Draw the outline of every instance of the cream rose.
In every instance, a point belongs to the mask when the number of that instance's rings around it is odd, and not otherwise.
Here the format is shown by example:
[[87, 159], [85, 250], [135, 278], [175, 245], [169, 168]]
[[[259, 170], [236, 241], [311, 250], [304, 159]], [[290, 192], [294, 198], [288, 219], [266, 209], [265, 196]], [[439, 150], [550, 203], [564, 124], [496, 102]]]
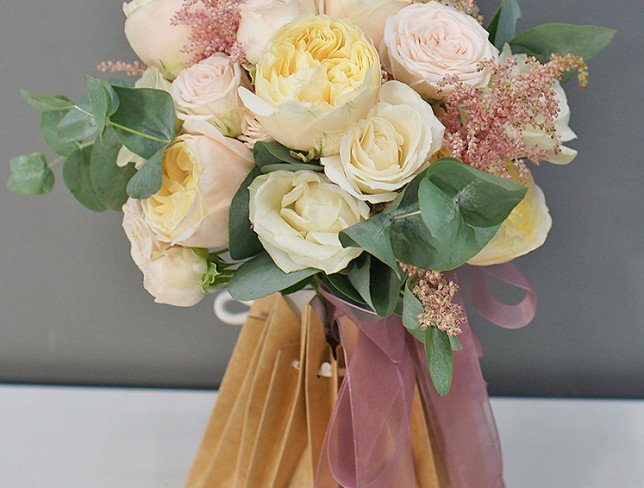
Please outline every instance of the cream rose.
[[123, 207], [123, 227], [131, 245], [131, 256], [144, 275], [144, 287], [155, 298], [155, 302], [183, 307], [187, 307], [197, 304], [205, 295], [202, 284], [208, 269], [208, 264], [206, 259], [188, 247], [174, 246], [159, 240], [149, 226], [143, 214], [142, 201], [133, 199], [129, 199]]
[[323, 14], [338, 18], [349, 18], [359, 26], [371, 40], [377, 48], [382, 41], [385, 23], [389, 17], [411, 3], [412, 0], [319, 0], [319, 12]]
[[187, 65], [193, 56], [191, 53], [186, 53], [183, 48], [189, 44], [192, 33], [190, 27], [183, 25], [172, 25], [172, 20], [176, 14], [183, 6], [183, 0], [135, 0], [123, 5], [123, 9], [126, 16], [125, 29], [125, 34], [132, 48], [137, 55], [146, 65], [159, 68], [168, 78], [172, 78]]
[[365, 116], [376, 102], [380, 85], [380, 65], [377, 52], [362, 32], [352, 22], [321, 16], [310, 16], [295, 21], [281, 28], [263, 52], [257, 65], [255, 94], [244, 88], [240, 88], [240, 95], [245, 106], [254, 113], [262, 125], [275, 140], [292, 149], [314, 152], [317, 156], [337, 153], [342, 135], [355, 122]]
[[[577, 155], [577, 151], [562, 145], [559, 152], [555, 152], [553, 148], [554, 144], [552, 139], [547, 133], [533, 128], [529, 128], [523, 132], [524, 139], [528, 146], [536, 146], [548, 152], [546, 161], [556, 164], [567, 164], [574, 160]], [[562, 142], [567, 142], [577, 138], [575, 132], [569, 127], [570, 111], [565, 91], [559, 82], [556, 80], [553, 86], [558, 102], [559, 108], [559, 113], [554, 121], [556, 133], [560, 138]], [[500, 58], [501, 63], [510, 58], [515, 58], [517, 62], [516, 68], [519, 73], [526, 74], [530, 71], [530, 66], [526, 61], [527, 55], [523, 54], [512, 55], [510, 46], [506, 44]]]
[[367, 117], [353, 125], [342, 139], [340, 154], [322, 158], [321, 162], [329, 179], [357, 198], [373, 203], [387, 202], [395, 199], [398, 190], [407, 184], [428, 165], [428, 158], [441, 148], [444, 130], [443, 126], [434, 114], [430, 105], [424, 101], [413, 89], [402, 83], [395, 81], [388, 81], [381, 87], [379, 101]]
[[494, 238], [472, 259], [467, 264], [482, 266], [504, 263], [531, 252], [541, 246], [545, 241], [552, 224], [552, 220], [545, 202], [545, 198], [541, 189], [530, 179], [528, 190], [523, 200], [516, 206], [508, 217], [502, 224]]
[[225, 137], [212, 125], [204, 121], [190, 120], [184, 126], [184, 131], [166, 151], [163, 157], [163, 172], [161, 189], [143, 202], [144, 213], [150, 226], [161, 240], [174, 244], [205, 248], [225, 248], [228, 244], [228, 216], [231, 200], [254, 165], [251, 152], [238, 140]]
[[244, 47], [245, 57], [251, 64], [256, 64], [262, 51], [279, 28], [299, 17], [318, 13], [313, 0], [244, 0], [239, 4], [240, 22], [237, 34], [237, 40]]
[[285, 171], [276, 171], [255, 179], [249, 188], [250, 192], [249, 215], [255, 231], [264, 247], [278, 267], [287, 273], [311, 267], [332, 274], [343, 270], [350, 262], [361, 254], [362, 250], [358, 248], [343, 248], [339, 238], [339, 232], [350, 226], [369, 218], [369, 207], [329, 181], [324, 175], [310, 171], [289, 172]]
[[180, 72], [172, 84], [171, 91], [177, 112], [177, 117], [182, 120], [194, 119], [207, 121], [213, 124], [226, 136], [238, 136], [241, 132], [241, 121], [244, 110], [238, 95], [238, 89], [241, 85], [242, 75], [242, 68], [237, 64], [232, 62], [230, 57], [223, 53], [218, 53]]
[[[434, 0], [427, 3], [409, 5], [387, 19], [380, 51], [384, 67], [396, 79], [409, 85], [422, 95], [432, 98], [439, 98], [438, 84], [446, 76], [454, 75], [463, 83], [477, 87], [483, 87], [487, 85], [490, 75], [486, 70], [480, 71], [476, 68], [481, 60], [498, 60], [498, 50], [488, 41], [488, 33], [474, 18], [463, 12]], [[450, 87], [446, 86], [443, 91], [448, 94]]]

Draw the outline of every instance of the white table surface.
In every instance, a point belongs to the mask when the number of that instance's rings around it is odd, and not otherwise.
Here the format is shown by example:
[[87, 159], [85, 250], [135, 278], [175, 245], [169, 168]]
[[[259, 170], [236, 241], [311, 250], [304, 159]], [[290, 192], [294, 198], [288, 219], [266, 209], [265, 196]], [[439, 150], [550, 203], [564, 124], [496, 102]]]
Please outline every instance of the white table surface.
[[[0, 488], [144, 488], [181, 487], [215, 399], [213, 392], [13, 386], [0, 386]], [[509, 399], [497, 398], [492, 401], [503, 447], [507, 488], [644, 488], [644, 401]]]

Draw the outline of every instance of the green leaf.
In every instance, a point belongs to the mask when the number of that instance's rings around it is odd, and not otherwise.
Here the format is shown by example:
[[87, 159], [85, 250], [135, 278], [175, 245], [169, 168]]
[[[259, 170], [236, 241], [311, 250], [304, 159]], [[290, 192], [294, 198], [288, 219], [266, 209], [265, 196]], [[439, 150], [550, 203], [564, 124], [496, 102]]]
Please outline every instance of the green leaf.
[[392, 314], [397, 306], [400, 294], [400, 290], [401, 280], [394, 271], [386, 265], [375, 258], [373, 258], [367, 253], [363, 253], [360, 257], [353, 261], [347, 270], [347, 277], [364, 302], [370, 306], [379, 316], [386, 317]]
[[302, 164], [302, 160], [296, 158], [291, 155], [291, 150], [284, 146], [274, 141], [259, 141], [254, 144], [253, 153], [257, 167], [261, 168], [264, 166], [282, 163], [297, 164]]
[[396, 273], [401, 277], [401, 272], [393, 252], [390, 239], [387, 231], [388, 219], [387, 215], [381, 213], [365, 221], [350, 227], [340, 233], [340, 241], [344, 247], [361, 247], [387, 265]]
[[461, 343], [458, 337], [456, 336], [449, 336], [452, 351], [460, 352], [463, 348]]
[[127, 200], [128, 196], [126, 189], [129, 181], [136, 172], [133, 163], [121, 168], [116, 163], [118, 154], [122, 146], [121, 142], [110, 127], [106, 127], [102, 137], [95, 142], [90, 161], [90, 175], [93, 187], [100, 201], [109, 208], [113, 210], [119, 210]]
[[110, 123], [115, 129], [116, 133], [123, 144], [134, 153], [144, 158], [149, 159], [156, 155], [160, 150], [172, 142], [175, 136], [175, 110], [171, 95], [165, 91], [145, 88], [128, 88], [113, 86], [120, 102], [118, 109], [110, 117]]
[[20, 92], [22, 98], [29, 107], [42, 112], [61, 111], [65, 111], [74, 106], [74, 102], [66, 97], [62, 96], [51, 96], [36, 92], [21, 89]]
[[261, 176], [261, 171], [256, 167], [246, 178], [238, 190], [231, 202], [229, 213], [229, 243], [231, 257], [236, 260], [243, 260], [254, 256], [263, 251], [263, 247], [260, 242], [257, 235], [253, 230], [249, 218], [249, 204], [250, 196], [248, 188], [257, 176]]
[[61, 121], [66, 115], [67, 112], [63, 111], [42, 112], [40, 127], [42, 136], [47, 145], [58, 154], [62, 156], [67, 156], [79, 146], [76, 142], [61, 142], [61, 138], [58, 131], [58, 127]]
[[8, 180], [7, 185], [8, 189], [20, 195], [36, 195], [48, 193], [52, 190], [55, 178], [53, 173], [49, 167], [46, 159], [44, 155], [40, 153], [31, 153], [31, 154], [15, 157], [10, 162], [11, 174]]
[[261, 174], [267, 174], [276, 171], [309, 171], [322, 172], [325, 170], [322, 166], [310, 163], [301, 163], [285, 164], [279, 163], [277, 164], [270, 164], [261, 166]]
[[424, 333], [420, 328], [419, 317], [424, 311], [422, 303], [418, 299], [413, 293], [409, 287], [409, 279], [405, 284], [403, 296], [403, 301], [402, 320], [403, 324], [410, 334], [411, 334], [418, 340], [424, 343]]
[[85, 96], [62, 118], [57, 128], [60, 143], [65, 143], [82, 141], [94, 135], [97, 131], [97, 124], [91, 112], [91, 105], [89, 97]]
[[112, 101], [103, 84], [100, 79], [87, 75], [85, 77], [86, 92], [90, 102], [91, 111], [97, 124], [97, 130], [99, 134], [102, 134], [111, 106]]
[[69, 155], [65, 161], [63, 168], [63, 178], [66, 186], [74, 196], [82, 205], [91, 210], [98, 212], [106, 210], [106, 206], [101, 202], [94, 189], [92, 184], [90, 172], [90, 165], [92, 149], [90, 146], [82, 149], [78, 148]]
[[229, 292], [236, 300], [246, 301], [258, 299], [289, 288], [305, 279], [318, 273], [319, 270], [310, 268], [290, 273], [284, 273], [273, 261], [267, 253], [262, 253], [244, 264], [238, 269], [229, 284]]
[[358, 306], [362, 308], [368, 309], [369, 305], [363, 300], [359, 293], [354, 287], [347, 276], [336, 272], [335, 274], [329, 275], [323, 278], [323, 282], [334, 295]]
[[453, 361], [451, 344], [448, 334], [434, 327], [430, 327], [425, 333], [425, 349], [431, 378], [436, 389], [441, 396], [447, 395], [451, 389], [453, 372]]
[[162, 146], [131, 178], [127, 185], [127, 194], [131, 197], [137, 199], [145, 199], [155, 194], [161, 188], [162, 180], [162, 167], [163, 157], [165, 150], [165, 146]]
[[513, 53], [524, 53], [535, 56], [541, 61], [546, 61], [552, 53], [566, 54], [571, 53], [582, 57], [587, 61], [596, 55], [608, 46], [616, 34], [616, 30], [599, 26], [552, 23], [537, 26], [523, 32], [509, 42]]
[[517, 22], [521, 17], [521, 11], [517, 0], [502, 0], [498, 10], [488, 27], [488, 32], [490, 32], [490, 38], [492, 42], [499, 50], [503, 49], [504, 44], [509, 42], [516, 35], [516, 26]]
[[414, 256], [414, 260], [409, 263], [428, 269], [444, 270], [458, 267], [474, 256], [493, 238], [502, 222], [506, 219], [515, 206], [522, 200], [527, 188], [476, 170], [453, 159], [444, 158], [431, 167], [425, 180], [421, 183], [418, 194], [422, 220], [429, 232], [429, 235], [422, 234], [432, 250], [427, 258], [418, 252], [418, 246], [410, 251]]

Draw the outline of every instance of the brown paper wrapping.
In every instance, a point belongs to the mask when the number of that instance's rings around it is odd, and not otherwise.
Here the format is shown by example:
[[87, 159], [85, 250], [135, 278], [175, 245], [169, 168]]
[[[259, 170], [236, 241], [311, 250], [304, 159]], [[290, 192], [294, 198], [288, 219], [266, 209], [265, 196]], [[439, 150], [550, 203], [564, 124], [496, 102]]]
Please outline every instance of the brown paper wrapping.
[[[300, 319], [280, 294], [255, 301], [243, 327], [221, 385], [215, 405], [186, 483], [187, 488], [313, 488], [320, 452], [341, 379], [338, 375], [339, 365], [326, 341], [323, 322], [311, 306], [305, 306]], [[443, 468], [435, 449], [419, 395], [417, 390], [412, 411], [412, 441], [418, 488], [448, 488]], [[320, 369], [325, 362], [327, 372], [321, 376]]]

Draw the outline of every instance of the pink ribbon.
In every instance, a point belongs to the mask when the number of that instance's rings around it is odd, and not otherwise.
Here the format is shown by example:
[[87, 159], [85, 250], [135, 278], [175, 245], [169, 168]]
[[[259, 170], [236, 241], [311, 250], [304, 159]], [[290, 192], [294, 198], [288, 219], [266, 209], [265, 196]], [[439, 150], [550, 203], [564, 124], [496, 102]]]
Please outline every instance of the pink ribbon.
[[[406, 332], [399, 317], [381, 318], [334, 296], [325, 290], [320, 291], [334, 308], [334, 319], [338, 324], [345, 355], [346, 373], [327, 430], [321, 453], [316, 483], [318, 487], [369, 488], [416, 487], [411, 440], [410, 419], [415, 384], [418, 382], [428, 418], [446, 467], [450, 483], [455, 488], [503, 488], [501, 453], [495, 424], [479, 362], [479, 347], [469, 324], [464, 324], [460, 339], [464, 350], [454, 354], [454, 375], [452, 389], [446, 397], [440, 397], [431, 382], [422, 345]], [[512, 263], [482, 268], [467, 267], [459, 269], [459, 278], [466, 273], [464, 292], [483, 316], [502, 327], [517, 328], [527, 324], [534, 315], [536, 308], [536, 297], [526, 280]], [[518, 305], [507, 305], [495, 299], [487, 282], [488, 275], [526, 291], [526, 296]]]

